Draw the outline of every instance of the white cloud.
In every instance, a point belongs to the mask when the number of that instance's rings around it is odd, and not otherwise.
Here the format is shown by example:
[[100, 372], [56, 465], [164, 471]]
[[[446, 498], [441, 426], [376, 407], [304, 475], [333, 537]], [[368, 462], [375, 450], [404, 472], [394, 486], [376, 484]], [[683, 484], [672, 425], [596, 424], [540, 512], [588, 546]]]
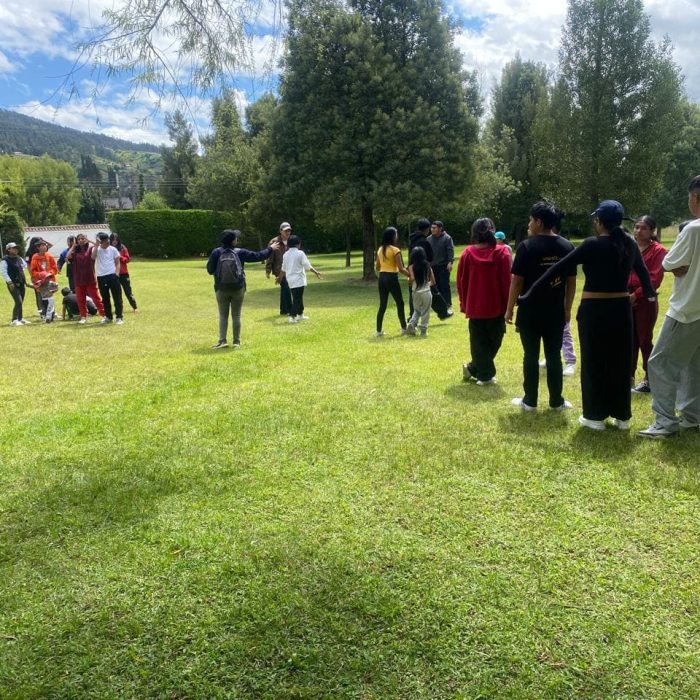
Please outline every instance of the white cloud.
[[0, 50], [0, 75], [12, 73], [16, 70], [17, 66], [11, 62], [4, 53]]

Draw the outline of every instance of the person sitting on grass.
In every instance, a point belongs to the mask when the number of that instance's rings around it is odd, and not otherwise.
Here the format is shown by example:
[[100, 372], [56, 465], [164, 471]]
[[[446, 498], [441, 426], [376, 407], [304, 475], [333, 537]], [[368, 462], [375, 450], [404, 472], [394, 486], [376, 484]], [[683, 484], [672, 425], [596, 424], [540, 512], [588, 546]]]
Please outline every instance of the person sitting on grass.
[[436, 284], [435, 276], [432, 268], [427, 259], [425, 250], [421, 247], [414, 247], [410, 254], [408, 270], [414, 309], [407, 326], [407, 334], [415, 335], [417, 326], [420, 330], [421, 337], [427, 336], [427, 328], [431, 311], [432, 297], [431, 287]]
[[[66, 320], [66, 315], [70, 321], [77, 317], [80, 317], [80, 311], [76, 293], [71, 291], [70, 287], [65, 287], [60, 291], [63, 297], [62, 310], [62, 320]], [[91, 317], [97, 315], [98, 311], [97, 307], [93, 301], [89, 296], [86, 296], [85, 301], [88, 313]]]
[[219, 339], [212, 349], [222, 349], [227, 347], [228, 317], [230, 312], [233, 328], [233, 339], [232, 346], [235, 350], [241, 346], [241, 312], [246, 289], [246, 282], [244, 266], [245, 262], [257, 262], [268, 259], [281, 245], [277, 242], [271, 242], [267, 248], [256, 252], [235, 246], [242, 231], [228, 229], [223, 231], [221, 241], [222, 245], [211, 252], [207, 264], [207, 272], [214, 277], [214, 287], [219, 313]]
[[300, 248], [300, 240], [298, 236], [292, 234], [287, 241], [288, 248], [283, 257], [280, 279], [286, 279], [290, 290], [292, 301], [291, 314], [289, 318], [289, 324], [310, 319], [304, 313], [304, 304], [303, 300], [304, 290], [307, 284], [306, 271], [310, 269], [320, 280], [323, 276], [312, 266], [306, 255]]

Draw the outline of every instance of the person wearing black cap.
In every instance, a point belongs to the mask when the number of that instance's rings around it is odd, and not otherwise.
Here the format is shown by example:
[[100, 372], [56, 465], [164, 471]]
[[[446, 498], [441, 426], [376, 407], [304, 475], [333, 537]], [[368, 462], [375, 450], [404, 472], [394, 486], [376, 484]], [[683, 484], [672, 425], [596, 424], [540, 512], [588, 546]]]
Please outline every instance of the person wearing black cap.
[[11, 242], [6, 245], [6, 254], [0, 263], [0, 274], [6, 283], [9, 292], [13, 299], [14, 303], [11, 325], [16, 326], [25, 325], [32, 323], [23, 317], [23, 303], [27, 284], [25, 273], [27, 269], [27, 265], [25, 261], [18, 253], [18, 244]]
[[622, 430], [628, 430], [631, 416], [631, 394], [629, 388], [632, 352], [632, 312], [627, 285], [630, 273], [633, 268], [640, 279], [645, 296], [650, 299], [657, 297], [634, 239], [621, 226], [624, 216], [624, 210], [621, 204], [613, 199], [601, 202], [592, 214], [596, 236], [588, 238], [572, 252], [550, 268], [530, 288], [519, 300], [524, 302], [535, 293], [575, 266], [582, 265], [585, 277], [584, 289], [577, 316], [581, 354], [581, 383], [583, 412], [578, 421], [584, 427], [595, 430], [604, 430], [606, 418], [611, 417], [615, 426]]
[[214, 277], [214, 286], [219, 312], [219, 339], [212, 349], [222, 349], [227, 347], [228, 317], [230, 312], [233, 328], [233, 349], [240, 347], [241, 311], [246, 289], [246, 283], [244, 267], [245, 262], [257, 262], [268, 259], [281, 245], [273, 240], [267, 248], [257, 252], [235, 246], [242, 231], [227, 229], [222, 233], [221, 246], [213, 250], [207, 262], [207, 272]]

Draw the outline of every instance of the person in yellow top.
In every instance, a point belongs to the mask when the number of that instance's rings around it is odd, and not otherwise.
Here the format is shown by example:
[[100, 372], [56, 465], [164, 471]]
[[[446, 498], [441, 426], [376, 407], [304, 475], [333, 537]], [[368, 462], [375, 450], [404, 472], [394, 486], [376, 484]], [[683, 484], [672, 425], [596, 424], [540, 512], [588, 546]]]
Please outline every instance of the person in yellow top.
[[376, 322], [376, 337], [383, 337], [383, 320], [387, 307], [389, 295], [393, 297], [397, 307], [397, 312], [403, 335], [407, 327], [404, 308], [404, 303], [399, 282], [399, 272], [408, 278], [409, 274], [403, 263], [401, 252], [398, 246], [398, 230], [393, 227], [387, 227], [383, 233], [381, 247], [377, 250], [375, 268], [379, 275], [378, 285], [380, 301]]

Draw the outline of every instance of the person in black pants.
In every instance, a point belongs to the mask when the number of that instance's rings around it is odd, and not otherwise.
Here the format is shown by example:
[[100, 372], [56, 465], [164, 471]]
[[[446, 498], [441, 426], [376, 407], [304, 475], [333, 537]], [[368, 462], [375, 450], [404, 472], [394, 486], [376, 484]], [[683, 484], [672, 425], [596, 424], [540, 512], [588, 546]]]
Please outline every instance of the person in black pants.
[[579, 418], [579, 424], [593, 430], [605, 430], [605, 419], [611, 416], [615, 427], [621, 430], [630, 429], [631, 399], [629, 380], [631, 373], [632, 343], [632, 313], [627, 284], [632, 268], [638, 274], [646, 298], [651, 299], [657, 298], [635, 240], [622, 227], [624, 208], [615, 200], [602, 201], [592, 214], [596, 236], [588, 238], [572, 252], [547, 270], [519, 300], [525, 301], [579, 264], [583, 265], [585, 281], [582, 299], [577, 316], [581, 354], [581, 381], [583, 414]]
[[[417, 229], [409, 236], [408, 255], [410, 260], [411, 254], [414, 248], [421, 247], [425, 251], [427, 262], [431, 263], [433, 259], [433, 249], [428, 239], [431, 231], [431, 225], [429, 220], [425, 218], [420, 218], [417, 223]], [[409, 308], [409, 317], [413, 315], [414, 309], [412, 295], [412, 286], [409, 280], [408, 288]]]
[[398, 230], [393, 227], [388, 227], [383, 231], [382, 244], [377, 252], [375, 266], [379, 275], [378, 290], [379, 288], [380, 305], [377, 313], [376, 326], [376, 336], [380, 338], [383, 334], [383, 320], [387, 307], [389, 295], [393, 297], [397, 307], [397, 312], [403, 335], [407, 327], [403, 300], [398, 277], [399, 272], [409, 278], [409, 274], [403, 263], [400, 249], [398, 245]]
[[92, 248], [92, 257], [95, 262], [95, 268], [99, 292], [104, 306], [105, 315], [101, 323], [111, 323], [113, 319], [111, 298], [114, 302], [117, 326], [123, 324], [123, 303], [121, 286], [119, 281], [120, 267], [120, 258], [119, 251], [110, 244], [109, 237], [105, 231], [97, 234], [98, 245]]
[[25, 295], [27, 283], [25, 273], [27, 266], [25, 261], [18, 253], [18, 244], [11, 242], [6, 245], [6, 254], [2, 259], [0, 266], [0, 272], [2, 277], [6, 283], [10, 294], [14, 302], [11, 325], [16, 326], [30, 324], [30, 322], [23, 317], [23, 303]]
[[[565, 324], [569, 319], [575, 293], [576, 271], [574, 267], [569, 271], [556, 278], [528, 303], [521, 304], [518, 309], [516, 324], [523, 348], [524, 394], [522, 398], [514, 398], [511, 403], [525, 411], [534, 411], [538, 403], [540, 344], [544, 346], [549, 394], [549, 408], [556, 410], [571, 409], [571, 404], [563, 398], [563, 378], [560, 352]], [[516, 300], [523, 291], [527, 291], [538, 278], [552, 265], [575, 249], [573, 245], [552, 231], [558, 220], [556, 209], [547, 202], [541, 201], [531, 207], [528, 228], [528, 238], [519, 244], [513, 267], [506, 318], [507, 323], [511, 323]]]
[[428, 241], [432, 247], [433, 255], [431, 265], [436, 281], [435, 287], [445, 301], [446, 307], [445, 314], [442, 318], [448, 318], [453, 315], [450, 282], [450, 277], [454, 260], [454, 244], [450, 235], [444, 231], [444, 224], [440, 221], [435, 221], [431, 226], [430, 235]]

